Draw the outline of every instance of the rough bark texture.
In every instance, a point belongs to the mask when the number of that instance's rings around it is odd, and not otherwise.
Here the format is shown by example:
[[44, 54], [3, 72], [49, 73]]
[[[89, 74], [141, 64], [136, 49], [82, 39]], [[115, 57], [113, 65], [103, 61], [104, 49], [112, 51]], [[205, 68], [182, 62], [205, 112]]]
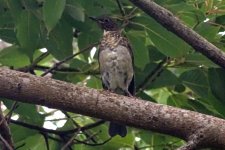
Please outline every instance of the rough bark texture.
[[190, 111], [159, 104], [157, 104], [135, 98], [132, 98], [114, 94], [106, 91], [101, 91], [71, 84], [45, 77], [37, 77], [32, 75], [11, 70], [3, 68], [0, 68], [0, 97], [11, 99], [27, 103], [31, 103], [50, 107], [81, 114], [104, 119], [106, 120], [115, 121], [135, 127], [150, 130], [175, 136], [191, 142], [198, 141], [197, 147], [213, 147], [221, 149], [225, 149], [225, 121], [221, 119], [214, 117]]
[[186, 26], [187, 25], [182, 24], [180, 20], [174, 16], [171, 12], [160, 6], [151, 0], [130, 0], [132, 3], [141, 9], [150, 16], [152, 17], [163, 26], [170, 31], [174, 33], [185, 41], [195, 49], [207, 57], [220, 66], [225, 69], [225, 53], [202, 37], [191, 29]]

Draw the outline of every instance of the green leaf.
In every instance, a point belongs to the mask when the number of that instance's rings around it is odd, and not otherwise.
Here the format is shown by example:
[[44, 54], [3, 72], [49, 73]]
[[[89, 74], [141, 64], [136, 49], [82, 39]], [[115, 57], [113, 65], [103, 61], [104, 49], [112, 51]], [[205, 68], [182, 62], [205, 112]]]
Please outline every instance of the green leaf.
[[188, 65], [194, 67], [198, 67], [203, 65], [209, 67], [218, 67], [218, 65], [217, 65], [210, 60], [205, 56], [199, 53], [192, 53], [185, 56], [185, 64], [183, 65]]
[[17, 38], [22, 49], [31, 57], [33, 54], [34, 50], [38, 47], [38, 43], [40, 38], [39, 37], [39, 22], [37, 18], [29, 11], [23, 11], [21, 14], [20, 19], [19, 19], [16, 27], [17, 31]]
[[153, 71], [157, 66], [157, 64], [148, 64], [143, 71], [139, 70], [136, 69], [135, 72], [136, 72], [135, 77], [137, 87], [139, 87], [139, 85], [143, 83], [143, 82], [147, 77], [149, 80], [149, 82], [148, 83], [144, 83], [146, 88], [161, 88], [163, 87], [175, 85], [179, 83], [179, 81], [177, 77], [170, 71], [166, 69], [162, 72], [156, 76], [148, 76], [154, 74]]
[[[94, 30], [96, 31], [85, 32], [81, 33], [78, 38], [78, 46], [80, 50], [81, 50], [94, 43], [99, 42], [101, 36], [101, 32], [97, 32], [100, 30]], [[85, 60], [88, 60], [89, 55], [90, 57], [89, 53], [84, 53], [80, 56], [83, 56]]]
[[8, 7], [10, 11], [13, 18], [14, 22], [16, 22], [20, 19], [20, 15], [22, 11], [22, 5], [20, 1], [16, 0], [17, 1], [13, 0], [9, 0], [5, 1], [5, 2], [7, 6], [7, 9]]
[[195, 6], [190, 4], [183, 1], [179, 1], [172, 4], [165, 4], [164, 6], [171, 11], [172, 11], [172, 13], [180, 19], [185, 22], [186, 25], [189, 25], [189, 27], [193, 27], [200, 22], [204, 21], [206, 17], [205, 18], [205, 13], [200, 10], [201, 9], [196, 9]]
[[216, 17], [215, 23], [216, 22], [218, 24], [225, 25], [225, 15], [223, 15]]
[[32, 130], [18, 125], [14, 124], [11, 123], [10, 125], [11, 133], [13, 133], [12, 136], [13, 140], [17, 146], [19, 146], [21, 141], [22, 141], [28, 137], [31, 136], [35, 135], [38, 131]]
[[151, 45], [148, 46], [149, 52], [149, 58], [151, 62], [153, 62], [161, 60], [165, 58], [165, 54], [164, 56], [155, 46]]
[[[39, 113], [38, 114], [37, 107], [35, 105], [31, 104], [21, 103], [20, 102], [16, 104], [18, 105], [17, 109], [14, 110], [15, 113], [19, 114], [19, 120], [20, 120], [34, 124], [42, 126], [42, 125], [44, 121], [44, 117]], [[5, 106], [10, 110], [11, 109], [13, 104], [14, 104], [14, 101], [8, 100], [9, 99], [4, 99], [3, 101]], [[34, 118], [36, 119], [33, 119]]]
[[0, 63], [6, 66], [12, 66], [16, 68], [22, 67], [30, 64], [28, 63], [30, 62], [28, 56], [24, 53], [22, 51], [18, 46], [13, 45], [13, 46], [8, 47], [0, 51]]
[[166, 55], [166, 56], [175, 57], [179, 57], [184, 55], [188, 52], [189, 46], [181, 39], [171, 32], [170, 32], [150, 17], [144, 16], [140, 17], [138, 17], [132, 20], [134, 23], [132, 24], [142, 27], [147, 31], [149, 36], [151, 39], [151, 40], [160, 52]]
[[66, 2], [66, 6], [65, 11], [73, 18], [79, 21], [82, 21], [83, 22], [85, 18], [84, 10], [80, 5], [80, 4], [75, 1], [71, 0], [67, 0]]
[[47, 0], [44, 2], [43, 9], [43, 15], [44, 21], [48, 31], [49, 32], [54, 28], [59, 21], [61, 17], [65, 7], [66, 1], [67, 0]]
[[42, 134], [37, 134], [30, 136], [26, 137], [23, 141], [20, 141], [20, 144], [26, 143], [25, 144], [22, 148], [22, 149], [27, 150], [44, 150], [46, 149], [46, 145], [45, 140]]
[[208, 98], [206, 97], [208, 97], [209, 89], [209, 85], [207, 77], [207, 72], [203, 71], [205, 70], [198, 69], [194, 69], [196, 70], [187, 71], [182, 74], [181, 73], [180, 79], [184, 85], [188, 86], [188, 87], [198, 95], [202, 97]]
[[217, 38], [217, 36], [220, 28], [219, 26], [215, 26], [210, 24], [206, 22], [204, 22], [200, 24], [195, 28], [196, 33], [197, 31], [198, 33], [209, 41], [212, 42], [217, 41], [218, 36]]
[[141, 139], [140, 144], [144, 144], [139, 146], [140, 147], [146, 147], [144, 146], [150, 147], [148, 148], [154, 147], [154, 148], [150, 150], [170, 150], [175, 149], [183, 145], [182, 140], [179, 139], [174, 137], [169, 136], [165, 136], [162, 134], [152, 132], [143, 130], [140, 130], [138, 133], [138, 137], [142, 138]]
[[85, 32], [80, 34], [78, 38], [78, 45], [79, 49], [82, 49], [93, 43], [95, 43], [99, 41], [101, 34], [95, 31], [93, 32]]
[[222, 102], [225, 103], [225, 98], [224, 100], [225, 96], [225, 71], [223, 69], [219, 68], [215, 69], [217, 68], [210, 68], [208, 72], [209, 80], [210, 87], [212, 92], [214, 96]]
[[15, 28], [13, 24], [6, 24], [8, 25], [4, 25], [3, 27], [0, 27], [0, 39], [1, 39], [6, 42], [11, 43], [18, 43], [16, 36], [15, 29]]
[[73, 35], [72, 28], [68, 23], [63, 20], [61, 21], [60, 21], [54, 29], [49, 35], [48, 37], [46, 34], [47, 39], [44, 39], [44, 42], [46, 47], [53, 56], [59, 60], [61, 60], [68, 56], [72, 55], [73, 51], [72, 47], [72, 43]]
[[89, 80], [88, 78], [87, 85], [85, 86], [97, 89], [101, 89], [102, 87], [102, 83], [100, 79], [93, 76], [91, 76]]
[[141, 32], [129, 32], [126, 34], [130, 42], [132, 50], [133, 50], [134, 59], [134, 63], [137, 67], [142, 69], [142, 71], [145, 67], [145, 66], [149, 61], [149, 53], [145, 43], [146, 39], [145, 38], [145, 33]]
[[99, 16], [105, 14], [110, 15], [108, 14], [112, 14], [113, 10], [115, 10], [116, 7], [117, 9], [117, 5], [114, 0], [87, 0], [83, 1], [85, 0], [75, 0], [79, 3], [80, 3], [85, 10], [85, 13], [89, 16]]
[[157, 78], [147, 87], [152, 88], [158, 88], [162, 87], [171, 86], [178, 84], [179, 82], [178, 78], [170, 71], [166, 69], [162, 72], [162, 73], [157, 76], [159, 77], [155, 77]]

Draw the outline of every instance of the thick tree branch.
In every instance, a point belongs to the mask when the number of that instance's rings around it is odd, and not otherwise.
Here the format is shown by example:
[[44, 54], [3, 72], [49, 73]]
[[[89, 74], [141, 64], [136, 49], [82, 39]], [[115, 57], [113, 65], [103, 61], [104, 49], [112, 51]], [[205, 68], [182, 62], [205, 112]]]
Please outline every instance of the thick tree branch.
[[223, 52], [218, 48], [209, 42], [204, 38], [185, 25], [169, 11], [162, 7], [157, 4], [151, 0], [130, 0], [132, 3], [141, 9], [150, 16], [152, 17], [163, 26], [170, 31], [174, 33], [185, 41], [190, 45], [196, 50], [200, 52], [214, 62], [220, 66], [225, 69], [225, 53]]
[[107, 91], [101, 91], [85, 87], [79, 86], [73, 84], [51, 79], [46, 77], [37, 77], [29, 74], [2, 68], [0, 68], [0, 97], [11, 99], [27, 103], [37, 104], [72, 112], [117, 122], [140, 128], [154, 131], [175, 136], [183, 139], [187, 141], [195, 141], [195, 147], [212, 147], [220, 149], [225, 149], [225, 121], [221, 119], [191, 111], [176, 108], [169, 106], [153, 103], [135, 98], [127, 97], [111, 93]]

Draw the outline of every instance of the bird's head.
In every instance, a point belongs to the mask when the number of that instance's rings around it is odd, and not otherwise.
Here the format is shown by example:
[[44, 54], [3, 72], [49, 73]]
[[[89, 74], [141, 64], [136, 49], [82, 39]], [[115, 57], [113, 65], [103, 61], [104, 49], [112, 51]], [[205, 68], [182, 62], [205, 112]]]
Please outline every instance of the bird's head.
[[103, 29], [107, 31], [114, 31], [118, 29], [118, 27], [116, 23], [109, 17], [105, 16], [100, 16], [102, 17], [88, 17], [91, 19], [97, 22], [98, 25]]

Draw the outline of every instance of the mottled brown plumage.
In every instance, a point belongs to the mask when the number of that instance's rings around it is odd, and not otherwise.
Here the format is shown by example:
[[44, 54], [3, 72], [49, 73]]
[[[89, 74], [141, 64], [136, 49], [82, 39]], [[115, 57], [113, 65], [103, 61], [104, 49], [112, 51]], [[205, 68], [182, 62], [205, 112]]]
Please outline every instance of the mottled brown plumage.
[[[133, 57], [132, 50], [127, 39], [123, 36], [121, 31], [117, 26], [112, 20], [111, 18], [105, 17], [101, 17], [97, 18], [91, 18], [96, 21], [102, 29], [104, 29], [103, 37], [100, 43], [99, 52], [99, 62], [101, 77], [104, 89], [109, 90], [118, 94], [127, 95], [125, 96], [130, 96], [134, 95], [134, 80], [133, 61]], [[123, 137], [127, 134], [127, 131], [125, 126], [114, 122], [110, 122], [109, 133], [112, 137], [118, 134]]]

